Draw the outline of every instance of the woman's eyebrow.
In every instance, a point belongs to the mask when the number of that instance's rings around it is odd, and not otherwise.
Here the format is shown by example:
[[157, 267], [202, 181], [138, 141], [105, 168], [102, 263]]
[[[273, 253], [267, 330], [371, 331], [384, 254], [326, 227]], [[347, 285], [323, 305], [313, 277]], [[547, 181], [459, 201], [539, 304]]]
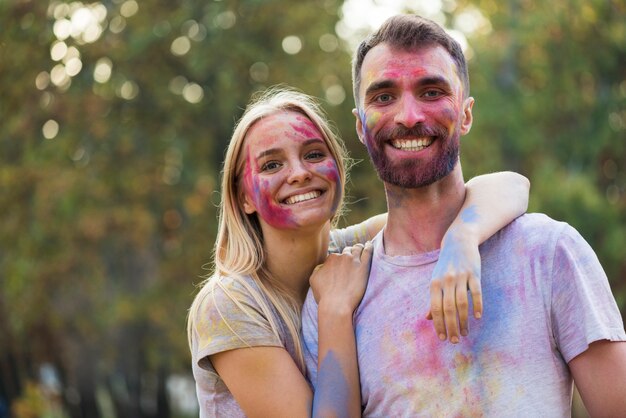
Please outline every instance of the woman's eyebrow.
[[[263, 150], [257, 154], [256, 159], [260, 159], [266, 157], [274, 155], [276, 155], [282, 152], [282, 148], [272, 148], [264, 150]], [[324, 144], [325, 146], [325, 142], [320, 138], [312, 138], [308, 139], [303, 142], [303, 146], [307, 146], [313, 144]]]

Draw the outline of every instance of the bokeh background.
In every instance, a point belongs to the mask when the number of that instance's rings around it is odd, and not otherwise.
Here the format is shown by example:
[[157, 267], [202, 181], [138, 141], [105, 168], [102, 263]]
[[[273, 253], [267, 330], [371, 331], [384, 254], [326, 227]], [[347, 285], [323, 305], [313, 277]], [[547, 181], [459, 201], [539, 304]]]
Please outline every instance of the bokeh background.
[[383, 191], [354, 132], [349, 57], [360, 38], [392, 13], [416, 11], [445, 25], [464, 46], [469, 60], [475, 120], [472, 132], [463, 139], [462, 158], [466, 178], [493, 170], [516, 170], [532, 181], [530, 211], [543, 211], [576, 227], [593, 246], [605, 268], [622, 313], [626, 312], [626, 6], [625, 0], [472, 0], [345, 0], [117, 0], [95, 1], [0, 0], [0, 417], [185, 417], [197, 415], [185, 329], [186, 312], [200, 278], [207, 274], [215, 235], [220, 165], [234, 124], [253, 92], [282, 82], [320, 98], [357, 161], [349, 188], [350, 210], [341, 222], [349, 223], [386, 210]]

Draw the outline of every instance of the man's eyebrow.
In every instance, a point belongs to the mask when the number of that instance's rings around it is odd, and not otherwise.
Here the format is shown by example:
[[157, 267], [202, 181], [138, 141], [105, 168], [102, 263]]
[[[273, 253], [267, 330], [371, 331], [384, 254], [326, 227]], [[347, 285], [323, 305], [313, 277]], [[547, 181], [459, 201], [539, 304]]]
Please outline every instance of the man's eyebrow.
[[365, 92], [366, 97], [379, 90], [393, 87], [397, 84], [392, 80], [382, 80], [380, 81], [374, 82], [368, 86]]
[[[450, 83], [445, 77], [439, 76], [428, 76], [419, 79], [415, 85], [420, 87], [430, 85], [435, 85], [445, 87], [450, 87]], [[380, 81], [374, 82], [368, 86], [365, 92], [365, 97], [366, 97], [380, 90], [390, 88], [396, 86], [395, 81], [391, 80], [382, 80]]]
[[448, 87], [450, 86], [450, 82], [445, 78], [440, 76], [429, 76], [419, 80], [417, 84], [418, 86], [433, 85]]

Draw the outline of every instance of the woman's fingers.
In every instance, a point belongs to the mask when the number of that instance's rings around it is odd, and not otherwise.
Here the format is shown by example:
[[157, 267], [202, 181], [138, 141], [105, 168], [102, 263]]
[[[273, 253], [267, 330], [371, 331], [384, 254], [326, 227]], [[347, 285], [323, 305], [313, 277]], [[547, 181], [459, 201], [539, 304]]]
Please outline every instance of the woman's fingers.
[[445, 341], [447, 338], [446, 328], [444, 320], [443, 303], [443, 292], [441, 280], [432, 280], [430, 289], [431, 291], [431, 306], [429, 315], [432, 319], [435, 330], [440, 340]]
[[449, 340], [453, 343], [458, 343], [460, 339], [459, 334], [459, 330], [457, 318], [456, 293], [456, 276], [452, 274], [447, 274], [444, 278], [444, 285], [443, 306], [444, 320], [446, 327]]
[[468, 286], [471, 294], [473, 306], [474, 317], [478, 319], [482, 317], [483, 311], [483, 306], [481, 284], [479, 279], [474, 275], [470, 275], [468, 282]]
[[472, 273], [448, 273], [441, 279], [434, 279], [431, 283], [431, 306], [426, 318], [433, 321], [434, 328], [439, 338], [443, 341], [448, 339], [453, 343], [458, 343], [461, 336], [467, 336], [469, 332], [470, 299], [468, 293], [468, 287], [471, 294], [474, 316], [479, 319], [482, 315], [482, 298], [480, 282]]
[[467, 336], [469, 331], [468, 316], [468, 312], [469, 306], [467, 288], [468, 284], [464, 277], [461, 277], [456, 287], [456, 308], [458, 312], [459, 325], [460, 329], [460, 334], [463, 336]]

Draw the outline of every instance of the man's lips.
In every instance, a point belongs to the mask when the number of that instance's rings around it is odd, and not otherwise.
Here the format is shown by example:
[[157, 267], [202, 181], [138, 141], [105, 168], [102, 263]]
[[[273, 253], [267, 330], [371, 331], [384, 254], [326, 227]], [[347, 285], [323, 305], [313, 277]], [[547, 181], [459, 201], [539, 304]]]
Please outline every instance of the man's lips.
[[400, 139], [392, 139], [391, 143], [394, 148], [399, 149], [405, 151], [419, 151], [429, 146], [434, 142], [435, 138], [433, 137], [420, 137], [422, 138]]

